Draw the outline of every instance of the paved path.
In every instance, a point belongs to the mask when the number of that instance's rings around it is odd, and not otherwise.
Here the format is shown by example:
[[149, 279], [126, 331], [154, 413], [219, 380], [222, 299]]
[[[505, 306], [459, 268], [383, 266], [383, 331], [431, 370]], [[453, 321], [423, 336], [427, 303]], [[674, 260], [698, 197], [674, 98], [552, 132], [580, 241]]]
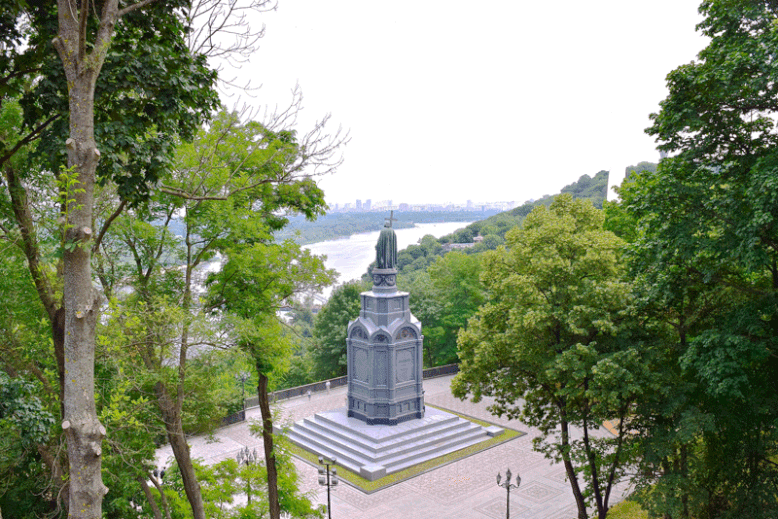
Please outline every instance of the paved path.
[[[540, 435], [538, 431], [518, 421], [496, 418], [487, 412], [488, 399], [476, 404], [454, 398], [450, 391], [451, 376], [424, 381], [425, 399], [428, 403], [525, 432], [526, 435], [369, 495], [345, 484], [340, 485], [332, 491], [332, 519], [503, 519], [506, 511], [506, 490], [496, 486], [496, 474], [510, 468], [513, 473], [519, 472], [522, 479], [520, 488], [511, 492], [510, 501], [511, 519], [571, 519], [578, 515], [563, 465], [554, 465], [542, 455], [532, 450], [532, 439]], [[235, 456], [244, 445], [262, 454], [261, 438], [252, 436], [245, 422], [218, 429], [213, 438], [195, 437], [189, 439], [193, 457], [212, 463]], [[301, 397], [282, 402], [276, 410], [277, 422], [290, 424], [314, 413], [345, 405], [346, 387], [340, 387], [328, 393], [313, 394], [311, 398]], [[302, 490], [311, 492], [318, 503], [326, 503], [326, 490], [317, 483], [317, 468], [295, 458], [295, 463], [301, 476]], [[172, 455], [167, 446], [158, 451], [158, 459], [164, 461]], [[616, 488], [613, 504], [619, 500], [627, 487], [623, 483]], [[248, 419], [260, 420], [259, 408], [247, 410]]]

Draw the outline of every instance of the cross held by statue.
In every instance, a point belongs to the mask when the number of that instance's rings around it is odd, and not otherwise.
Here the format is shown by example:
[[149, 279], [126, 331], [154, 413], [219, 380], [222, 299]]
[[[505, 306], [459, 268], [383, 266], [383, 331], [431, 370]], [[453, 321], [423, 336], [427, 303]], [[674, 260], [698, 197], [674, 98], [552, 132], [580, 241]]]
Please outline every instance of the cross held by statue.
[[392, 222], [394, 221], [398, 221], [397, 219], [393, 218], [393, 211], [394, 210], [390, 211], [390, 216], [385, 222], [385, 227], [392, 228]]

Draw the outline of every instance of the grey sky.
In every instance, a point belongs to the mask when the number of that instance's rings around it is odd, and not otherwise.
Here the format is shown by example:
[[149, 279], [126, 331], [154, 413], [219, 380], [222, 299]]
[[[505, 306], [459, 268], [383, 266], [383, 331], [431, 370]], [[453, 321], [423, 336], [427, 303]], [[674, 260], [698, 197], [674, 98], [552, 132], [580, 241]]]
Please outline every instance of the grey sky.
[[593, 175], [604, 169], [621, 174], [627, 165], [658, 158], [653, 140], [642, 131], [649, 125], [649, 115], [666, 95], [665, 76], [674, 68], [693, 59], [706, 42], [693, 29], [700, 20], [697, 0], [558, 0], [554, 2], [516, 1], [397, 0], [389, 3], [358, 0], [279, 0], [278, 10], [261, 16], [267, 31], [260, 48], [239, 74], [263, 85], [250, 104], [288, 104], [295, 83], [302, 87], [305, 108], [298, 130], [302, 132], [325, 113], [332, 113], [332, 124], [350, 130], [351, 142], [344, 150], [345, 162], [336, 174], [320, 179], [329, 203], [392, 199], [394, 203], [524, 200], [554, 193], [583, 174]]

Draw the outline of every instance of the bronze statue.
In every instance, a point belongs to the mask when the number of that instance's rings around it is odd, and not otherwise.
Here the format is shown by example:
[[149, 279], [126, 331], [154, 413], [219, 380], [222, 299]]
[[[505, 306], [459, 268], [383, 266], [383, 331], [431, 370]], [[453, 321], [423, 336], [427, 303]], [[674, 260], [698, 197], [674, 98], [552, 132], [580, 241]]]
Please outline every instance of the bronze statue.
[[385, 222], [385, 226], [381, 231], [376, 247], [376, 268], [381, 269], [395, 269], [397, 264], [397, 247], [396, 234], [392, 228], [393, 214], [393, 210], [389, 219]]

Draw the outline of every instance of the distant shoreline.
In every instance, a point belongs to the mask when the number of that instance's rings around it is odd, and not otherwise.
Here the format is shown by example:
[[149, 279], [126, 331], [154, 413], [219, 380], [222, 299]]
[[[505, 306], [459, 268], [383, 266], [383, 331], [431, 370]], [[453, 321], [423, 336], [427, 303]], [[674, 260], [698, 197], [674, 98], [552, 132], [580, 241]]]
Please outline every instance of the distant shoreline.
[[[307, 221], [301, 216], [291, 217], [289, 225], [275, 236], [278, 242], [289, 238], [302, 245], [347, 238], [355, 234], [377, 231], [381, 229], [389, 213], [331, 213], [320, 217], [314, 222]], [[416, 224], [466, 222], [470, 223], [485, 219], [500, 212], [497, 209], [487, 211], [446, 211], [424, 212], [401, 212], [395, 211], [394, 216], [396, 220], [393, 224], [395, 229], [402, 229], [413, 228]]]

